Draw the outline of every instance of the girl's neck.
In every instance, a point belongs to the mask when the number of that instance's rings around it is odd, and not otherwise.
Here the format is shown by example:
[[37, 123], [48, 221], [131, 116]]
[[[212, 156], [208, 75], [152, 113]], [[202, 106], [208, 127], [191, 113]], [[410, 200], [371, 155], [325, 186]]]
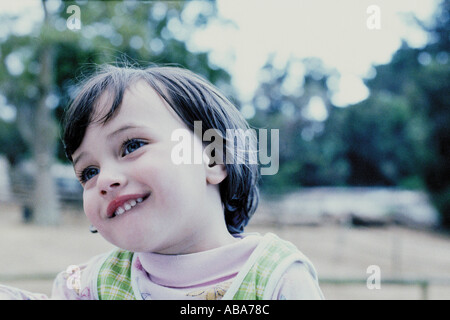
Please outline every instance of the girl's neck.
[[214, 249], [240, 241], [231, 235], [228, 230], [225, 222], [223, 205], [222, 205], [217, 185], [208, 185], [208, 189], [207, 196], [202, 204], [199, 204], [198, 211], [203, 210], [202, 216], [207, 217], [198, 225], [196, 229], [186, 233], [189, 234], [183, 241], [159, 251], [160, 254], [169, 254], [174, 255], [196, 253], [209, 250]]

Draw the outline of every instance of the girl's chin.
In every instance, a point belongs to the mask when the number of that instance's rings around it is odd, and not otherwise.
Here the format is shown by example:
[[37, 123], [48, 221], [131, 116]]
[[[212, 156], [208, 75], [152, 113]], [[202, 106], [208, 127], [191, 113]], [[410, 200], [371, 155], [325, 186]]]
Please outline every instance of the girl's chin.
[[[158, 248], [154, 248], [155, 242], [148, 236], [152, 232], [147, 231], [132, 229], [131, 228], [127, 230], [120, 230], [112, 234], [106, 234], [102, 235], [107, 241], [115, 246], [124, 250], [135, 252], [152, 252]], [[154, 244], [149, 246], [149, 243]]]

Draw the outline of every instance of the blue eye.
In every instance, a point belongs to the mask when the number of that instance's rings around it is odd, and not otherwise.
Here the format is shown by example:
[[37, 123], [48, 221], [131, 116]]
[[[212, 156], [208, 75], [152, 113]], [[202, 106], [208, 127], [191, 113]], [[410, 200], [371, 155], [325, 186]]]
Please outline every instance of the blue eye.
[[91, 179], [96, 175], [99, 173], [99, 169], [93, 167], [89, 167], [85, 169], [84, 169], [79, 176], [80, 181], [83, 183], [84, 183]]
[[136, 139], [128, 139], [123, 145], [123, 149], [122, 156], [125, 156], [135, 151], [140, 148], [147, 143], [144, 143], [146, 142]]

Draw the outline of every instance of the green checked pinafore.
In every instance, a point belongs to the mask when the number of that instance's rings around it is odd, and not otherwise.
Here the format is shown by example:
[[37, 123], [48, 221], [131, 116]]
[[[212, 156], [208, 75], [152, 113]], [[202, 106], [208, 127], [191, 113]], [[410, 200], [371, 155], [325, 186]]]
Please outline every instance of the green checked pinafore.
[[[223, 299], [244, 300], [266, 300], [271, 298], [273, 291], [279, 280], [286, 270], [295, 262], [299, 261], [304, 263], [312, 272], [315, 275], [314, 269], [310, 261], [291, 243], [281, 239], [271, 233], [267, 233], [263, 238], [261, 242], [254, 251], [245, 265], [235, 278], [226, 293]], [[97, 291], [99, 300], [135, 300], [137, 296], [132, 286], [131, 273], [134, 253], [132, 252], [117, 249], [108, 256], [101, 266], [98, 274], [97, 283]]]

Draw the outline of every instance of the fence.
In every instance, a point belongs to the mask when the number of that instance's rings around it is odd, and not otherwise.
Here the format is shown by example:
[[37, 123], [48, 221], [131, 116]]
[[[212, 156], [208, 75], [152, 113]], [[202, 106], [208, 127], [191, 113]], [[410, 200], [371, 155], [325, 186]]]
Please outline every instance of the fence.
[[[432, 285], [448, 286], [450, 291], [450, 279], [428, 279], [412, 278], [408, 279], [402, 278], [388, 278], [386, 279], [382, 279], [380, 283], [381, 286], [389, 285], [412, 286], [416, 286], [420, 288], [421, 296], [421, 300], [429, 300], [429, 290]], [[361, 278], [321, 278], [319, 283], [326, 285], [335, 285], [339, 286], [354, 285], [367, 285], [367, 279]]]

